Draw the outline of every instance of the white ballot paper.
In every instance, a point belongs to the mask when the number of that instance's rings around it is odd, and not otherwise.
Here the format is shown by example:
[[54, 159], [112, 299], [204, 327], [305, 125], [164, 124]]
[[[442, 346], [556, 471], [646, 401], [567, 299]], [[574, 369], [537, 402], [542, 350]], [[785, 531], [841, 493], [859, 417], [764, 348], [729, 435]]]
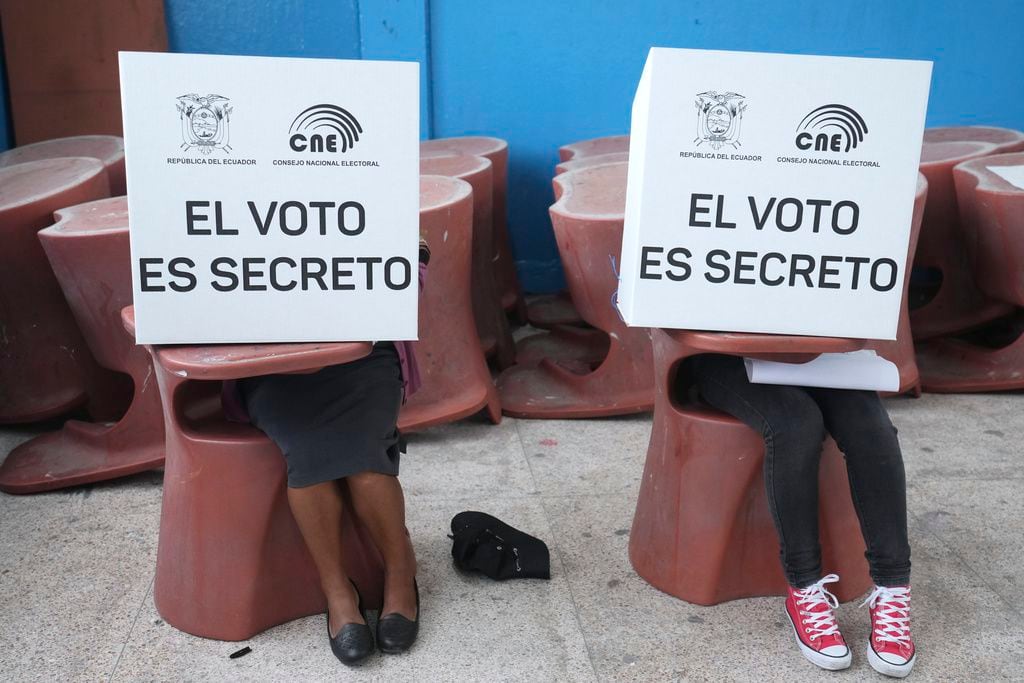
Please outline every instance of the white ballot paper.
[[751, 383], [845, 389], [898, 392], [900, 382], [899, 371], [895, 364], [878, 356], [874, 350], [860, 350], [846, 353], [826, 353], [807, 363], [788, 363], [745, 358], [746, 373]]
[[1024, 189], [1024, 166], [987, 166], [988, 170], [998, 175], [1006, 181], [1017, 188]]

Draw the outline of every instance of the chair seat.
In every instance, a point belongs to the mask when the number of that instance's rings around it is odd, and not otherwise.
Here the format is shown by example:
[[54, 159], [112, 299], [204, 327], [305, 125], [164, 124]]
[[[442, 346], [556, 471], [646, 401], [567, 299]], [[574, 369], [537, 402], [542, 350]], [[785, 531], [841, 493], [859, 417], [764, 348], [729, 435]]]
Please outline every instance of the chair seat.
[[88, 347], [98, 363], [125, 384], [130, 400], [126, 409], [121, 407], [122, 399], [118, 394], [110, 398], [117, 422], [99, 421], [95, 423], [69, 421], [58, 430], [32, 439], [14, 449], [0, 468], [0, 489], [12, 493], [34, 493], [113, 479], [160, 467], [164, 461], [163, 417], [156, 383], [151, 381], [153, 370], [148, 352], [134, 344], [119, 323], [121, 308], [131, 303], [132, 296], [127, 207], [126, 199], [120, 196], [59, 209], [55, 215], [57, 223], [38, 232], [38, 239]]
[[568, 144], [559, 148], [559, 160], [563, 162], [578, 159], [585, 157], [618, 152], [628, 152], [629, 146], [629, 135], [615, 135], [584, 140]]
[[925, 129], [923, 138], [925, 143], [958, 142], [983, 142], [995, 145], [994, 154], [1005, 154], [1015, 152], [1024, 151], [1024, 132], [1012, 129], [987, 126], [951, 126]]
[[494, 357], [500, 369], [514, 363], [515, 349], [510, 326], [501, 301], [501, 296], [495, 276], [494, 260], [493, 209], [493, 164], [486, 157], [440, 152], [435, 152], [428, 156], [421, 156], [420, 173], [426, 175], [439, 175], [463, 180], [471, 185], [473, 192], [472, 272], [471, 278], [473, 311], [483, 350], [488, 357]]
[[556, 175], [567, 172], [584, 168], [612, 163], [625, 162], [629, 160], [629, 155], [628, 151], [621, 151], [575, 157], [566, 161], [563, 161], [556, 165], [555, 170]]
[[915, 270], [930, 270], [941, 274], [940, 288], [923, 303], [909, 310], [914, 340], [923, 340], [971, 330], [1010, 312], [1011, 307], [984, 294], [975, 284], [971, 260], [972, 226], [961, 222], [952, 168], [963, 162], [996, 154], [997, 146], [989, 142], [971, 141], [925, 142], [922, 149], [920, 172], [927, 178], [928, 192], [914, 264]]
[[614, 297], [618, 284], [616, 267], [621, 248], [624, 213], [627, 164], [620, 162], [576, 170], [557, 176], [553, 182], [557, 201], [549, 210], [572, 301], [584, 321], [601, 332], [608, 341], [607, 352], [587, 371], [576, 361], [588, 359], [603, 339], [580, 335], [575, 340], [560, 332], [552, 333], [549, 342], [530, 342], [535, 347], [547, 346], [556, 353], [532, 364], [515, 366], [502, 373], [498, 380], [504, 412], [519, 417], [538, 418], [595, 417], [649, 411], [654, 401], [653, 376], [649, 330], [626, 327], [615, 306]]
[[525, 322], [525, 303], [519, 284], [512, 253], [507, 223], [508, 208], [507, 200], [509, 148], [506, 141], [498, 138], [482, 136], [462, 136], [427, 140], [420, 142], [421, 154], [452, 153], [484, 157], [491, 161], [493, 168], [492, 208], [493, 212], [492, 230], [493, 260], [492, 266], [499, 289], [503, 310], [514, 313], [520, 322]]
[[[740, 421], [699, 401], [684, 361], [702, 353], [813, 354], [859, 348], [863, 341], [826, 338], [674, 331], [652, 330], [656, 392], [654, 421], [630, 539], [630, 559], [638, 574], [658, 589], [696, 604], [712, 604], [745, 597], [784, 594], [787, 585], [778, 558], [779, 545], [765, 494], [763, 475], [764, 444], [761, 435]], [[870, 586], [858, 520], [853, 509], [844, 462], [831, 438], [825, 444], [819, 476], [820, 530], [824, 570], [837, 572], [844, 578], [836, 592], [843, 601], [857, 596]]]
[[99, 400], [113, 377], [98, 366], [88, 350], [38, 238], [38, 231], [53, 224], [53, 212], [64, 207], [109, 196], [109, 184], [101, 162], [93, 159], [75, 157], [32, 161], [0, 168], [0, 297], [0, 308], [3, 312], [4, 334], [0, 336], [0, 424], [37, 421], [57, 416], [85, 402], [88, 394], [96, 398], [97, 416], [108, 419], [125, 407], [118, 400], [106, 406]]
[[[970, 248], [975, 282], [984, 294], [1008, 307], [1024, 306], [1024, 208], [1024, 189], [1012, 184], [992, 170], [1004, 166], [1024, 166], [1024, 152], [976, 159], [962, 163], [953, 170], [962, 223], [973, 226]], [[1015, 340], [995, 348], [963, 339], [935, 339], [920, 343], [917, 350], [925, 391], [947, 393], [1024, 389], [1024, 335], [1018, 332]], [[1019, 321], [1010, 318], [1009, 333], [1020, 330]]]
[[414, 348], [422, 382], [419, 391], [411, 396], [400, 412], [398, 428], [408, 431], [454, 421], [473, 414], [485, 408], [492, 422], [501, 421], [500, 400], [494, 387], [481, 344], [474, 315], [471, 291], [473, 208], [472, 186], [461, 179], [423, 174], [420, 178], [420, 231], [431, 247], [431, 261], [419, 304], [419, 339]]
[[[157, 610], [169, 625], [197, 636], [233, 641], [244, 640], [271, 627], [304, 616], [323, 613], [326, 605], [315, 567], [288, 506], [286, 490], [286, 462], [276, 445], [252, 425], [228, 422], [223, 416], [220, 400], [221, 380], [278, 372], [300, 372], [365, 356], [372, 349], [369, 343], [348, 344], [309, 344], [149, 347], [165, 411], [166, 458], [157, 563], [153, 594]], [[342, 536], [345, 569], [359, 587], [371, 610], [382, 603], [383, 575], [381, 559], [345, 495]], [[134, 328], [134, 312], [130, 306], [121, 313], [126, 330]]]
[[102, 163], [107, 174], [111, 195], [120, 196], [126, 194], [124, 143], [122, 137], [107, 135], [84, 135], [47, 140], [20, 146], [0, 153], [0, 167], [8, 166], [37, 160], [71, 157], [82, 157], [96, 159]]

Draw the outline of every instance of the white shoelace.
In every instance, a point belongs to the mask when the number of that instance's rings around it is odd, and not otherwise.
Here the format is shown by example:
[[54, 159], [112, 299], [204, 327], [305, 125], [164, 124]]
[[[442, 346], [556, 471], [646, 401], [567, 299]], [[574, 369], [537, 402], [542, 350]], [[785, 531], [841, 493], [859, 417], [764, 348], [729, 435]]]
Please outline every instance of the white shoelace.
[[[802, 622], [811, 640], [840, 633], [832, 610], [839, 605], [838, 598], [825, 588], [826, 584], [838, 582], [840, 578], [835, 574], [829, 574], [814, 584], [803, 589], [796, 591], [798, 597], [797, 603]], [[819, 611], [809, 611], [822, 605], [826, 608]], [[805, 605], [809, 609], [802, 609]]]
[[874, 633], [879, 640], [894, 643], [901, 646], [909, 646], [911, 641], [909, 619], [910, 589], [905, 587], [888, 587], [876, 586], [874, 590], [862, 604], [877, 610]]

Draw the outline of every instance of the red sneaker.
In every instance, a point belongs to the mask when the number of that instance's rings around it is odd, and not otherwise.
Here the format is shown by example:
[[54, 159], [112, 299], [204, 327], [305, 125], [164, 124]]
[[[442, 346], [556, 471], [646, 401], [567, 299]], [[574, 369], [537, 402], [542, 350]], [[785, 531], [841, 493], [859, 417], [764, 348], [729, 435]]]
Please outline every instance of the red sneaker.
[[910, 587], [885, 587], [877, 586], [863, 604], [868, 605], [870, 609], [872, 629], [867, 650], [867, 657], [871, 666], [878, 672], [891, 677], [902, 678], [910, 674], [916, 659], [916, 650], [910, 632]]
[[809, 587], [802, 589], [789, 588], [786, 603], [786, 610], [791, 622], [798, 645], [802, 654], [815, 665], [828, 670], [841, 670], [849, 667], [852, 660], [851, 652], [838, 628], [833, 611], [838, 605], [837, 597], [824, 588], [826, 584], [837, 582], [840, 578], [834, 574], [830, 574]]

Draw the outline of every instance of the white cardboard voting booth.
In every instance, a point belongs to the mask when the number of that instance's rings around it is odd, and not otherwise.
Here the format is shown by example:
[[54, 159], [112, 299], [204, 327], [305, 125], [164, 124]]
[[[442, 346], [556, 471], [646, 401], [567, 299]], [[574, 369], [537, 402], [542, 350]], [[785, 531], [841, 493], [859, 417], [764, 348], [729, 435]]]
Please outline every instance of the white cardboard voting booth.
[[896, 337], [931, 70], [931, 62], [651, 48], [633, 103], [627, 195], [618, 306], [630, 326], [884, 339]]
[[414, 63], [121, 52], [120, 61], [137, 342], [142, 343], [186, 343], [411, 340], [417, 336], [419, 171], [418, 65]]

